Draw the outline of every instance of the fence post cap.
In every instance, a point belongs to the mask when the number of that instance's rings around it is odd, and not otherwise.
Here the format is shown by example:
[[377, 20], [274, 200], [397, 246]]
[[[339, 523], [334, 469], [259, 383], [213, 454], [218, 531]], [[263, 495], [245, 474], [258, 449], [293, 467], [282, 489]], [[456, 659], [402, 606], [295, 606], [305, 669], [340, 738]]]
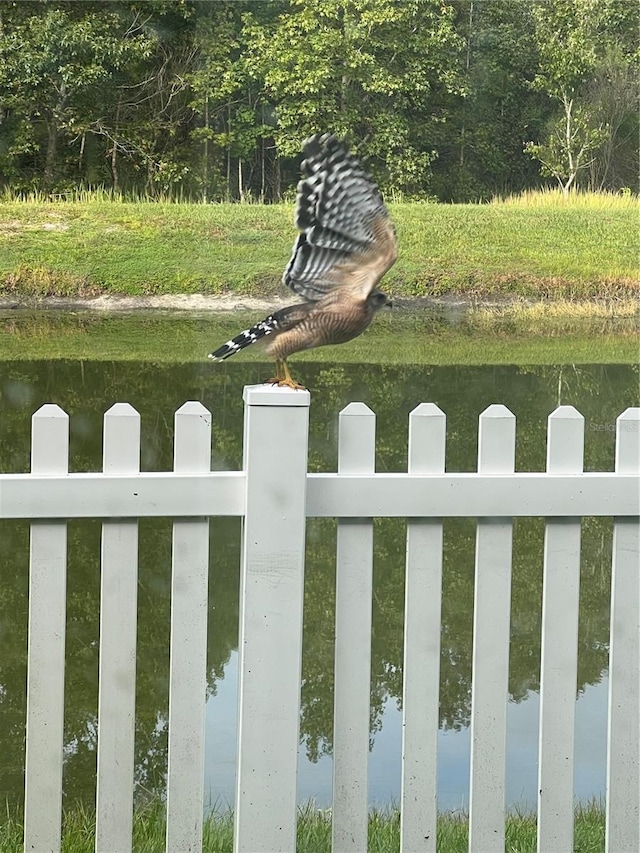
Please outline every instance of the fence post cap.
[[548, 418], [553, 420], [564, 419], [584, 420], [583, 416], [573, 405], [559, 405], [554, 411], [549, 414]]
[[371, 416], [375, 414], [364, 402], [352, 402], [339, 412], [339, 417], [350, 416], [354, 416], [358, 417], [363, 416]]
[[33, 413], [33, 418], [61, 418], [68, 419], [68, 414], [56, 404], [43, 404], [40, 408]]
[[295, 390], [288, 387], [280, 387], [276, 385], [266, 384], [245, 386], [243, 392], [243, 399], [246, 405], [298, 407], [310, 406], [310, 394], [308, 390], [304, 389], [299, 389]]
[[446, 417], [444, 412], [434, 403], [428, 402], [417, 404], [417, 406], [410, 412], [410, 417], [433, 417], [442, 418]]
[[618, 416], [617, 421], [629, 421], [633, 422], [636, 421], [640, 421], [640, 407], [629, 407], [623, 412]]
[[500, 419], [515, 420], [515, 416], [505, 405], [499, 404], [491, 404], [481, 413], [480, 418], [483, 419]]
[[131, 404], [128, 403], [116, 402], [105, 412], [105, 416], [128, 417], [139, 417], [139, 413], [137, 411]]
[[176, 410], [175, 414], [178, 415], [201, 416], [210, 416], [211, 412], [199, 401], [186, 401]]

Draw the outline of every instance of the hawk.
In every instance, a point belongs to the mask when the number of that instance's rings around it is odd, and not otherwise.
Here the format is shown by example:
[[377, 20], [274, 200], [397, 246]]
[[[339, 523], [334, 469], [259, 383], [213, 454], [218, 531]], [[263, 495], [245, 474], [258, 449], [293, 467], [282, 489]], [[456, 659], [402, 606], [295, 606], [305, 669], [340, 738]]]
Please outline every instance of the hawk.
[[276, 359], [276, 377], [268, 382], [295, 389], [304, 387], [292, 380], [286, 359], [294, 353], [320, 346], [347, 342], [365, 331], [380, 308], [392, 305], [386, 294], [377, 289], [378, 284], [397, 259], [397, 243], [395, 231], [376, 185], [359, 160], [350, 153], [344, 142], [329, 134], [311, 136], [303, 145], [302, 179], [298, 185], [294, 222], [300, 233], [295, 242], [292, 255], [283, 275], [283, 282], [305, 301], [278, 310], [209, 354], [209, 358], [219, 362], [268, 336], [265, 351]]

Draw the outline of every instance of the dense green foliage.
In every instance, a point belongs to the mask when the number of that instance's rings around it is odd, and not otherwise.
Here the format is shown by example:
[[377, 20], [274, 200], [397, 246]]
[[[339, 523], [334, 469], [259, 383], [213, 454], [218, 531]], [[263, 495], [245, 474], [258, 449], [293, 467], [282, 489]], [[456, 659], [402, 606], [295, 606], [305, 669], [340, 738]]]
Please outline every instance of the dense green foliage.
[[625, 0], [363, 0], [271, 0], [267, 2], [197, 2], [193, 0], [21, 0], [0, 0], [0, 187], [63, 193], [76, 186], [102, 186], [123, 192], [204, 200], [279, 200], [291, 193], [297, 179], [300, 142], [310, 132], [330, 130], [346, 136], [359, 153], [369, 155], [371, 168], [387, 193], [449, 201], [476, 200], [538, 186], [546, 175], [566, 189], [577, 185], [613, 189], [637, 186], [637, 72], [639, 55], [636, 5]]
[[[280, 281], [294, 236], [292, 205], [178, 204], [151, 202], [109, 204], [94, 197], [65, 203], [41, 201], [0, 203], [0, 295], [18, 300], [49, 295], [88, 297], [100, 294], [154, 295], [195, 293], [266, 297], [285, 293]], [[637, 261], [640, 242], [637, 229], [638, 201], [613, 195], [574, 194], [568, 203], [559, 193], [543, 193], [517, 203], [450, 205], [396, 203], [389, 205], [400, 242], [400, 259], [384, 280], [385, 291], [396, 297], [440, 296], [454, 292], [471, 299], [485, 295], [557, 299], [633, 297], [637, 290]]]

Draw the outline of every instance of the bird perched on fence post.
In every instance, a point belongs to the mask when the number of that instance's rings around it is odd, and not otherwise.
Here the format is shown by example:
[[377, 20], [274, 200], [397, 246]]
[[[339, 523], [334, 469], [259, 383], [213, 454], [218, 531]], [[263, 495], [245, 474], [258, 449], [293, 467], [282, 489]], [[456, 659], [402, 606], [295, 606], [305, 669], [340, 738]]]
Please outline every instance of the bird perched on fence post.
[[319, 346], [347, 342], [364, 332], [380, 307], [392, 305], [386, 294], [377, 289], [377, 284], [397, 259], [397, 242], [394, 228], [376, 185], [359, 160], [350, 153], [345, 143], [329, 134], [311, 136], [303, 145], [302, 179], [298, 185], [294, 222], [300, 233], [294, 245], [292, 256], [283, 274], [283, 282], [306, 301], [276, 311], [227, 342], [208, 356], [215, 361], [225, 360], [251, 344], [267, 337], [266, 352], [276, 359], [276, 377], [268, 382], [297, 389], [303, 387], [292, 379], [286, 359], [294, 353]]

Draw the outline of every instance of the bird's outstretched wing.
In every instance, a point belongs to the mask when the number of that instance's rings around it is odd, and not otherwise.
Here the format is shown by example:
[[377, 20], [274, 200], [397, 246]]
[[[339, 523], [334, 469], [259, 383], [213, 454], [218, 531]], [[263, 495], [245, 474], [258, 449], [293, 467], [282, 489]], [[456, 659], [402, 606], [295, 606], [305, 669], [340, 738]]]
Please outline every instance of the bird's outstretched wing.
[[313, 136], [304, 143], [303, 179], [299, 182], [294, 225], [301, 231], [294, 245], [292, 256], [283, 276], [283, 282], [293, 291], [308, 300], [317, 301], [336, 288], [349, 289], [355, 297], [366, 298], [397, 258], [397, 245], [395, 231], [376, 185], [357, 158], [350, 154], [345, 145], [332, 135]]

